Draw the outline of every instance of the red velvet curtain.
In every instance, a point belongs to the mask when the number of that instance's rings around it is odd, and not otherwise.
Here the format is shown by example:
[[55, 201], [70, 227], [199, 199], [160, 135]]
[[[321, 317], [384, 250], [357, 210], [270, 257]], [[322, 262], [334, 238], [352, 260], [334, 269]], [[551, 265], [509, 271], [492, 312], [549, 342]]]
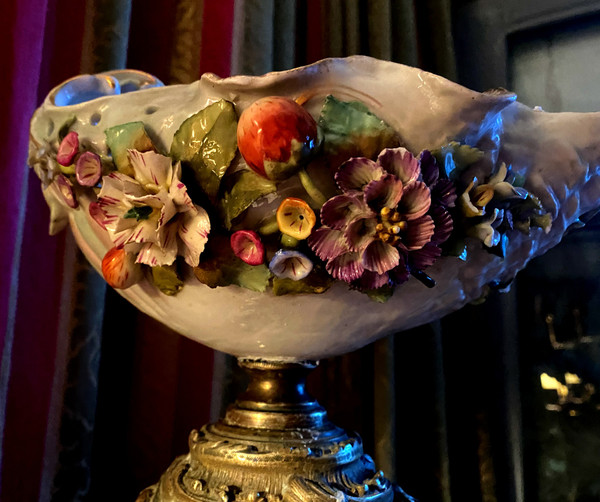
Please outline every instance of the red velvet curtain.
[[82, 13], [81, 2], [69, 1], [59, 5], [52, 0], [9, 0], [0, 4], [0, 18], [3, 25], [0, 34], [1, 45], [4, 49], [0, 107], [0, 142], [5, 153], [0, 172], [1, 207], [0, 230], [2, 237], [0, 252], [0, 351], [2, 355], [0, 375], [0, 406], [1, 474], [0, 495], [5, 501], [37, 500], [44, 467], [44, 453], [48, 427], [51, 392], [54, 380], [54, 367], [60, 319], [63, 268], [65, 261], [65, 236], [51, 238], [48, 234], [49, 213], [40, 194], [39, 181], [26, 167], [29, 119], [35, 108], [54, 84], [79, 70], [83, 26], [79, 20]]
[[[0, 498], [4, 502], [50, 500], [60, 426], [60, 403], [55, 400], [65, 382], [62, 356], [67, 352], [68, 305], [76, 255], [68, 232], [51, 238], [48, 234], [49, 212], [41, 194], [38, 178], [26, 167], [30, 116], [52, 87], [92, 65], [82, 57], [90, 40], [84, 36], [95, 3], [78, 0], [3, 0], [0, 4], [0, 42], [4, 50], [0, 83], [0, 140], [4, 157], [0, 167], [0, 234], [3, 240], [0, 249]], [[208, 420], [210, 401], [210, 374], [212, 370], [212, 352], [188, 341], [174, 341], [173, 336], [157, 337], [161, 328], [144, 316], [134, 322], [134, 333], [129, 333], [139, 348], [135, 364], [147, 372], [134, 382], [138, 392], [119, 414], [124, 431], [141, 431], [134, 440], [146, 446], [133, 460], [141, 463], [138, 479], [134, 479], [132, 490], [144, 488], [140, 485], [158, 474], [148, 469], [157, 453], [146, 449], [161, 442], [146, 443], [145, 436], [163, 437], [177, 430], [185, 431], [174, 443], [185, 446], [191, 416], [183, 420], [171, 411], [172, 400], [196, 398], [194, 427]], [[153, 73], [168, 83], [176, 7], [177, 1], [133, 1], [127, 66]], [[199, 75], [207, 70], [226, 77], [230, 71], [234, 0], [204, 1], [200, 58]], [[162, 367], [175, 343], [177, 347], [170, 361], [182, 364], [172, 366], [164, 383], [165, 371], [147, 371]], [[168, 446], [158, 453], [168, 461], [181, 449]], [[114, 451], [115, 456], [127, 455], [126, 451]], [[198, 388], [197, 380], [203, 378], [205, 383]], [[175, 390], [183, 395], [168, 396]], [[161, 407], [160, 398], [168, 399]], [[162, 470], [166, 465], [151, 468]]]

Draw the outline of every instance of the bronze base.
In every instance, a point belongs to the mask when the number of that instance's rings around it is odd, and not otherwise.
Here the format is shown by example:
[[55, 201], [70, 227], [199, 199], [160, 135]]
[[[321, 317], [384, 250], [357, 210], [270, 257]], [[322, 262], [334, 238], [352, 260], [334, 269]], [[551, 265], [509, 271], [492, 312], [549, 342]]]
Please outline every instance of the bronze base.
[[360, 437], [350, 435], [328, 421], [325, 410], [305, 392], [306, 375], [317, 363], [280, 363], [256, 360], [240, 360], [239, 364], [250, 374], [251, 380], [247, 390], [228, 410], [224, 418], [215, 424], [206, 425], [199, 431], [192, 431], [189, 439], [190, 453], [176, 459], [163, 475], [157, 484], [146, 489], [138, 496], [137, 502], [230, 502], [237, 501], [256, 502], [355, 501], [390, 502], [394, 499], [409, 501], [413, 500], [388, 481], [381, 471], [377, 471], [371, 458], [364, 454]]

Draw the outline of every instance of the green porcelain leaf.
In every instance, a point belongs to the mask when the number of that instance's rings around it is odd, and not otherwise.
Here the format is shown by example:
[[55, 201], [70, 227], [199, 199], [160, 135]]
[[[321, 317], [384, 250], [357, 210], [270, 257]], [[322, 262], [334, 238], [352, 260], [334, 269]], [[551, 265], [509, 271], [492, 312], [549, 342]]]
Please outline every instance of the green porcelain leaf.
[[274, 296], [280, 296], [290, 294], [297, 294], [308, 293], [319, 294], [323, 293], [329, 289], [333, 282], [333, 278], [323, 270], [315, 267], [311, 273], [305, 278], [298, 281], [286, 278], [281, 278], [274, 276], [272, 283]]
[[259, 292], [263, 292], [267, 289], [272, 275], [267, 266], [263, 264], [255, 266], [250, 265], [235, 256], [231, 248], [229, 237], [224, 235], [216, 235], [208, 242], [199, 264], [194, 269], [194, 273], [198, 280], [212, 288], [235, 285]]
[[249, 170], [243, 170], [235, 173], [225, 179], [224, 184], [228, 186], [225, 190], [220, 200], [220, 207], [223, 220], [225, 226], [228, 230], [231, 228], [232, 222], [237, 217], [261, 197], [276, 191], [276, 184], [269, 180], [260, 176]]
[[232, 103], [224, 99], [212, 104], [185, 120], [174, 136], [170, 152], [171, 157], [176, 161], [188, 162], [195, 174], [197, 181], [212, 201], [216, 199], [221, 181], [236, 154], [237, 148], [237, 115]]
[[129, 176], [133, 176], [134, 171], [129, 159], [127, 150], [131, 149], [143, 152], [155, 149], [152, 140], [148, 135], [143, 122], [131, 122], [111, 127], [105, 130], [106, 142], [118, 171], [123, 173]]
[[138, 221], [147, 220], [152, 213], [153, 208], [149, 206], [137, 206], [133, 207], [123, 214], [123, 219], [131, 219], [135, 218]]
[[393, 289], [390, 285], [386, 285], [379, 288], [365, 291], [365, 294], [372, 300], [378, 303], [386, 303], [393, 294]]
[[353, 156], [363, 156], [369, 158], [373, 158], [382, 150], [387, 147], [394, 147], [399, 146], [399, 139], [396, 132], [384, 121], [371, 112], [365, 105], [359, 102], [344, 102], [330, 95], [325, 100], [318, 122], [324, 137], [323, 146], [325, 153], [331, 156], [339, 162]]
[[266, 291], [272, 274], [266, 265], [263, 264], [255, 266], [249, 265], [238, 258], [223, 265], [222, 271], [223, 275], [223, 279], [225, 283], [235, 285], [258, 292], [262, 292]]
[[178, 275], [174, 265], [168, 266], [159, 266], [151, 267], [153, 283], [161, 292], [169, 296], [172, 296], [176, 294], [183, 288], [184, 284]]
[[509, 207], [513, 215], [515, 228], [523, 233], [528, 234], [531, 226], [543, 228], [545, 232], [549, 231], [552, 223], [552, 218], [550, 214], [545, 211], [539, 199], [529, 192], [526, 198], [516, 201]]

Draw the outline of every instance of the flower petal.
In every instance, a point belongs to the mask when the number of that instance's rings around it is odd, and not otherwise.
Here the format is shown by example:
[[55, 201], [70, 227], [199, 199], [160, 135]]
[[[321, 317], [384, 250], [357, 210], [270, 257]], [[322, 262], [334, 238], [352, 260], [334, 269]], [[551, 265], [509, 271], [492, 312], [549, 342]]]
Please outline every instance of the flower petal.
[[312, 271], [313, 265], [310, 259], [298, 251], [290, 250], [278, 250], [275, 254], [269, 264], [269, 268], [277, 277], [284, 278], [288, 278], [294, 280], [299, 280], [304, 278]]
[[108, 227], [109, 235], [114, 245], [118, 248], [122, 248], [127, 241], [134, 232], [136, 223], [135, 220], [123, 220], [131, 225], [127, 228], [119, 229], [118, 231], [112, 230]]
[[[156, 217], [145, 220], [138, 221], [133, 230], [129, 236], [124, 242], [123, 244], [128, 244], [134, 242], [139, 243], [152, 242], [157, 243], [156, 226]], [[135, 218], [132, 218], [133, 221], [136, 221]]]
[[129, 149], [128, 152], [129, 159], [134, 170], [134, 176], [137, 181], [145, 187], [157, 187], [168, 188], [171, 183], [173, 175], [173, 171], [170, 157], [163, 156], [153, 151], [141, 152]]
[[393, 175], [388, 174], [377, 180], [371, 182], [364, 188], [364, 197], [365, 201], [373, 210], [377, 211], [384, 207], [392, 208], [396, 208], [403, 195], [403, 183]]
[[98, 199], [98, 204], [104, 215], [102, 222], [104, 227], [108, 230], [114, 232], [121, 232], [123, 229], [135, 227], [136, 223], [136, 219], [126, 219], [122, 218], [123, 214], [134, 206], [128, 202], [123, 202], [111, 197], [102, 197]]
[[402, 147], [397, 148], [388, 148], [383, 150], [378, 157], [377, 162], [389, 173], [394, 175], [406, 186], [417, 180], [420, 173], [420, 169], [418, 161], [409, 151]]
[[344, 235], [350, 251], [355, 252], [361, 252], [368, 245], [372, 242], [376, 233], [376, 229], [377, 221], [373, 218], [360, 218], [351, 223], [345, 230]]
[[187, 264], [193, 267], [197, 266], [199, 262], [200, 256], [204, 249], [211, 228], [210, 221], [208, 214], [202, 207], [196, 206], [197, 211], [194, 215], [191, 211], [182, 214], [180, 217], [180, 222], [178, 230], [178, 235], [184, 245], [180, 252], [183, 256]]
[[106, 215], [104, 211], [98, 203], [93, 201], [89, 203], [88, 211], [90, 215], [102, 228], [106, 230], [104, 223], [104, 218], [105, 220]]
[[527, 198], [528, 194], [527, 190], [520, 187], [515, 187], [509, 183], [504, 181], [498, 183], [493, 186], [494, 193], [494, 197], [500, 200], [511, 199], [521, 199], [523, 200]]
[[55, 188], [56, 193], [59, 194], [61, 201], [70, 208], [77, 208], [79, 204], [76, 198], [72, 183], [70, 181], [65, 175], [59, 174], [54, 180], [53, 184]]
[[57, 151], [56, 160], [60, 165], [65, 166], [70, 166], [79, 150], [79, 144], [78, 135], [75, 131], [71, 131], [64, 137], [59, 146]]
[[362, 254], [362, 262], [365, 269], [382, 274], [390, 270], [399, 264], [400, 256], [398, 249], [380, 240], [375, 240], [366, 247]]
[[454, 226], [452, 218], [449, 212], [441, 206], [436, 205], [431, 209], [430, 213], [433, 219], [435, 225], [435, 229], [431, 241], [437, 244], [442, 244], [449, 238], [453, 230]]
[[159, 218], [156, 222], [156, 228], [158, 232], [162, 227], [170, 222], [177, 213], [176, 208], [171, 199], [166, 199], [164, 204], [161, 209]]
[[496, 231], [490, 223], [481, 223], [468, 228], [466, 232], [467, 236], [475, 238], [482, 242], [485, 246], [490, 247], [494, 247], [500, 242], [501, 236], [500, 232]]
[[348, 247], [343, 232], [325, 227], [321, 227], [313, 232], [308, 239], [308, 243], [311, 248], [320, 259], [326, 261], [336, 257], [348, 251]]
[[279, 229], [282, 233], [292, 237], [298, 240], [303, 240], [309, 237], [316, 222], [316, 217], [314, 212], [310, 206], [303, 200], [295, 197], [286, 197], [280, 204], [276, 213], [276, 218]]
[[350, 283], [358, 278], [364, 273], [364, 267], [361, 261], [361, 257], [359, 253], [345, 253], [329, 261], [326, 266], [326, 270], [335, 278]]
[[[145, 243], [137, 256], [136, 263], [140, 263], [152, 266], [170, 265], [174, 262], [177, 255], [177, 244], [176, 239], [174, 237], [168, 240], [169, 246], [164, 248], [154, 243]], [[176, 227], [171, 224], [171, 232], [176, 231]]]
[[322, 223], [334, 229], [341, 229], [359, 217], [371, 217], [375, 215], [369, 208], [361, 196], [344, 194], [336, 196], [328, 200], [321, 208], [321, 217]]
[[411, 267], [418, 270], [422, 270], [434, 264], [441, 255], [441, 248], [433, 242], [431, 242], [424, 245], [421, 249], [413, 251], [409, 254], [409, 258]]
[[505, 163], [503, 161], [498, 168], [495, 174], [490, 177], [487, 183], [491, 185], [495, 185], [506, 180], [508, 173], [508, 169]]
[[108, 175], [103, 177], [102, 186], [101, 190], [98, 196], [98, 202], [103, 209], [110, 206], [114, 212], [120, 208], [124, 213], [134, 205], [130, 201], [147, 195], [144, 189], [138, 182], [126, 175], [117, 172], [113, 172]]
[[429, 150], [423, 150], [420, 155], [420, 166], [422, 181], [426, 183], [430, 187], [436, 183], [439, 179], [440, 172], [435, 158]]
[[398, 209], [405, 217], [409, 221], [420, 217], [427, 213], [431, 204], [431, 193], [429, 188], [422, 182], [418, 181], [405, 188]]
[[455, 186], [452, 181], [445, 179], [439, 179], [434, 185], [430, 186], [431, 190], [431, 194], [432, 200], [446, 207], [454, 207], [457, 196]]
[[76, 163], [76, 179], [80, 185], [90, 187], [94, 186], [99, 182], [102, 175], [102, 164], [99, 156], [93, 152], [87, 151], [80, 155]]
[[376, 289], [384, 286], [388, 284], [390, 280], [388, 273], [380, 274], [370, 271], [366, 270], [358, 280], [354, 281], [355, 286], [362, 290], [367, 290]]
[[379, 179], [384, 173], [382, 167], [375, 162], [369, 159], [360, 157], [350, 159], [340, 166], [335, 175], [335, 180], [340, 189], [345, 192], [354, 191], [362, 191], [364, 186], [370, 182]]
[[194, 204], [189, 195], [187, 191], [187, 188], [184, 183], [180, 181], [179, 177], [174, 175], [173, 180], [169, 189], [169, 194], [173, 201], [177, 207], [179, 212], [184, 212], [190, 210], [194, 210]]
[[230, 244], [233, 251], [236, 256], [246, 263], [254, 266], [262, 264], [264, 261], [265, 251], [264, 246], [258, 234], [251, 230], [240, 230], [233, 233], [230, 238]]
[[[472, 217], [481, 216], [484, 214], [484, 210], [475, 206], [472, 202], [469, 193], [470, 188], [468, 188], [457, 198], [457, 205], [463, 215], [469, 218]], [[473, 183], [472, 182], [470, 186], [471, 188]]]
[[429, 215], [425, 215], [417, 219], [410, 221], [406, 230], [403, 236], [403, 243], [407, 250], [412, 251], [422, 248], [427, 243], [431, 241], [434, 233], [435, 227], [433, 219]]
[[400, 256], [400, 261], [399, 265], [388, 272], [391, 280], [395, 285], [400, 285], [407, 281], [410, 277], [410, 272], [407, 266], [406, 260], [405, 256], [401, 253]]

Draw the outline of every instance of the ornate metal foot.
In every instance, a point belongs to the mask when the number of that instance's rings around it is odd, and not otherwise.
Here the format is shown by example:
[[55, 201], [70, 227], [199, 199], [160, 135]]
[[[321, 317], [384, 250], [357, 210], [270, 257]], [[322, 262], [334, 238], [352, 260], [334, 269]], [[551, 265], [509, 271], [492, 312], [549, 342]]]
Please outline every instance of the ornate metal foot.
[[361, 439], [348, 434], [328, 421], [325, 410], [305, 392], [306, 374], [315, 367], [315, 363], [279, 363], [263, 361], [241, 360], [240, 364], [251, 375], [251, 381], [246, 391], [227, 412], [225, 418], [191, 433], [189, 441], [190, 453], [176, 459], [155, 485], [143, 491], [136, 502], [194, 502], [201, 501], [230, 502], [234, 501], [261, 502], [350, 501], [388, 502], [414, 499], [401, 496], [404, 492], [395, 488], [374, 465], [372, 459], [364, 454]]

